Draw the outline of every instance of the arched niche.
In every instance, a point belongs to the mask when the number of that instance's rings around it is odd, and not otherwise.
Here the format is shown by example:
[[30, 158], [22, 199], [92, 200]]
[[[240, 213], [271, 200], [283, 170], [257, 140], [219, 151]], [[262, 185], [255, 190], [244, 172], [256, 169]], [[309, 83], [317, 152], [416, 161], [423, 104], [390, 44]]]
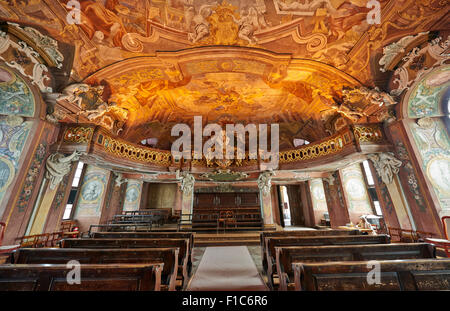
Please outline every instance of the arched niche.
[[42, 113], [46, 113], [42, 109], [42, 100], [38, 90], [24, 77], [16, 70], [7, 66], [4, 62], [0, 62], [0, 217], [4, 209], [5, 203], [5, 198], [12, 188], [23, 165], [24, 159], [30, 148], [34, 134], [41, 121]]
[[450, 121], [449, 114], [450, 88], [450, 65], [442, 65], [425, 74], [410, 87], [403, 100], [401, 110], [411, 144], [423, 175], [437, 211], [441, 217], [445, 215], [450, 215], [450, 144], [449, 125]]

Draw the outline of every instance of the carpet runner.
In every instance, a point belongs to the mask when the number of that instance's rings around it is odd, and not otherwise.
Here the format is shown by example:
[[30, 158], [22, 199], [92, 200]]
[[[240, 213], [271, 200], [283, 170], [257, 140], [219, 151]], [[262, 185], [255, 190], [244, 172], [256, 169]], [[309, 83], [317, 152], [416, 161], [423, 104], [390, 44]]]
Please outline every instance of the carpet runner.
[[259, 274], [255, 264], [246, 246], [229, 246], [225, 247], [207, 247], [198, 267], [186, 290], [189, 291], [267, 291], [268, 289]]

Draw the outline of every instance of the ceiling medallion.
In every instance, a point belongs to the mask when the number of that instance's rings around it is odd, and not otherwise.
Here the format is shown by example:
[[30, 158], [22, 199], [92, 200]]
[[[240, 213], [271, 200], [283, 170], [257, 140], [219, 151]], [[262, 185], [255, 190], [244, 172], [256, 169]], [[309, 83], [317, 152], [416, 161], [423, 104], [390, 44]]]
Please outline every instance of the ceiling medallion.
[[205, 173], [200, 176], [209, 180], [214, 181], [235, 181], [243, 179], [249, 176], [248, 175], [248, 174], [241, 172], [233, 172], [229, 169], [225, 170], [219, 169], [211, 173]]

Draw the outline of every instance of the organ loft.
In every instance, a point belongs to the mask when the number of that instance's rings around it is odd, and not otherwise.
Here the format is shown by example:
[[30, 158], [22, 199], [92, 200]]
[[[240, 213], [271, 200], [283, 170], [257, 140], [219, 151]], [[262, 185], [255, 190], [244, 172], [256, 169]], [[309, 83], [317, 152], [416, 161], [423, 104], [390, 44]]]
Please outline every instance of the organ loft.
[[[196, 0], [56, 0], [28, 1], [0, 1], [0, 291], [162, 291], [185, 292], [208, 291], [343, 291], [450, 290], [450, 113], [450, 7], [447, 1], [383, 0], [220, 0], [216, 1]], [[186, 306], [219, 306], [218, 299], [183, 296]], [[259, 296], [250, 302], [261, 305], [266, 301]]]

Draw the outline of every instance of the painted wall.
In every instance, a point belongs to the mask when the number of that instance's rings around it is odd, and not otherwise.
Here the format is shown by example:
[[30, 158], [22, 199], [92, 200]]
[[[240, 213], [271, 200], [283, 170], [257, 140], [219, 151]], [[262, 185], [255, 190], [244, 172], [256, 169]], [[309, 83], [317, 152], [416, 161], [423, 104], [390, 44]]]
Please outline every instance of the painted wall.
[[133, 180], [128, 180], [127, 184], [127, 188], [125, 194], [123, 209], [123, 211], [134, 211], [139, 210], [142, 192], [143, 181]]
[[110, 176], [110, 172], [104, 169], [99, 168], [92, 165], [88, 165], [83, 179], [77, 201], [75, 213], [73, 218], [77, 220], [81, 231], [87, 231], [90, 225], [99, 223], [108, 183]]
[[7, 118], [2, 118], [0, 121], [0, 203], [2, 202], [5, 192], [12, 183], [19, 169], [19, 163], [21, 158], [25, 143], [30, 133], [33, 122], [31, 121], [26, 121], [19, 125], [15, 125], [8, 122]]
[[177, 195], [178, 190], [177, 188], [177, 184], [152, 183], [151, 183], [150, 183], [148, 187], [148, 191], [147, 196], [148, 196], [146, 208], [168, 208], [172, 209], [176, 206], [177, 202]]
[[408, 123], [408, 128], [412, 134], [415, 152], [422, 171], [427, 181], [427, 185], [434, 194], [432, 198], [439, 207], [437, 209], [441, 216], [446, 215], [450, 215], [450, 138], [444, 120], [449, 118], [445, 115], [444, 106], [449, 106], [450, 98], [450, 65], [437, 68], [428, 74], [418, 83], [413, 87], [408, 100], [407, 112], [409, 118], [417, 119]]
[[423, 171], [425, 175], [431, 183], [433, 190], [437, 197], [443, 214], [450, 214], [450, 140], [443, 120], [439, 118], [430, 118], [426, 128], [413, 123], [410, 128], [419, 152], [421, 165]]
[[313, 209], [314, 214], [315, 224], [320, 224], [320, 221], [323, 217], [324, 213], [328, 213], [328, 209], [322, 180], [321, 178], [317, 178], [309, 181], [309, 185], [310, 189], [312, 203]]
[[357, 163], [345, 168], [341, 170], [344, 193], [346, 198], [350, 219], [353, 224], [358, 224], [360, 215], [369, 214], [374, 214], [371, 206], [370, 201], [362, 171], [359, 163]]

